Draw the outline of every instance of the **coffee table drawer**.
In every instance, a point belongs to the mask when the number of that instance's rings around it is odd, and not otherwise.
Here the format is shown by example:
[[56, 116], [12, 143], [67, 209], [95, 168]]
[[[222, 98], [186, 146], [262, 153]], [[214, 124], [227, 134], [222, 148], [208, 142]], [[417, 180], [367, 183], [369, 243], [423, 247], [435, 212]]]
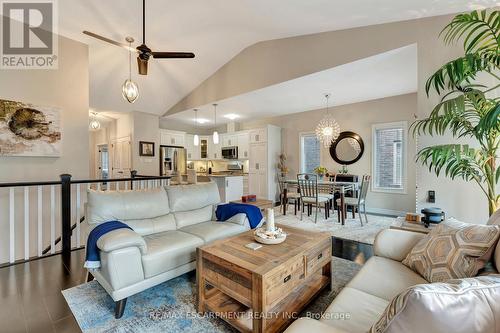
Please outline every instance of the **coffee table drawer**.
[[305, 270], [303, 257], [298, 257], [288, 264], [284, 265], [280, 271], [270, 276], [266, 279], [267, 299], [267, 304], [269, 305], [274, 303], [280, 300], [284, 297], [296, 286], [304, 279], [305, 275]]
[[331, 260], [331, 241], [327, 241], [323, 245], [317, 249], [319, 250], [312, 251], [306, 255], [306, 272], [308, 275], [314, 272], [325, 265], [325, 263]]

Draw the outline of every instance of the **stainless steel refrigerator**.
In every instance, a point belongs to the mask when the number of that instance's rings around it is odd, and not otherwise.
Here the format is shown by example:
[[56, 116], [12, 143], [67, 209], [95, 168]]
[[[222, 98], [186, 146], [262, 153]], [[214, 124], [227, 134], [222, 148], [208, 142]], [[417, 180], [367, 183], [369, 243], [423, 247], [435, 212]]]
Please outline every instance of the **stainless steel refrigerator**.
[[180, 177], [186, 174], [187, 170], [187, 157], [186, 149], [181, 147], [167, 146], [160, 146], [160, 176], [172, 176], [173, 178]]

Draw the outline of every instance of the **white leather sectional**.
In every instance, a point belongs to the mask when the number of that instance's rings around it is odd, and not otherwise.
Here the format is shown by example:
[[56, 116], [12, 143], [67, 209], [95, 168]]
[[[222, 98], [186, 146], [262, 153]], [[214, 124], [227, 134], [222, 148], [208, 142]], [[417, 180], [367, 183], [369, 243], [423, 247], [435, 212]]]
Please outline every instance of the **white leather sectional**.
[[127, 297], [195, 269], [195, 255], [197, 247], [217, 239], [228, 237], [249, 230], [248, 220], [244, 214], [236, 215], [226, 222], [215, 222], [215, 208], [220, 201], [218, 189], [216, 183], [202, 183], [202, 184], [179, 186], [169, 186], [152, 190], [111, 192], [89, 191], [86, 216], [89, 231], [98, 224], [109, 221], [116, 220], [123, 222], [132, 227], [134, 231], [127, 229], [120, 229], [107, 233], [99, 239], [97, 245], [100, 250], [101, 268], [90, 272], [117, 304], [116, 317], [121, 317]]
[[[369, 259], [358, 273], [345, 287], [328, 307], [320, 320], [308, 318], [300, 318], [290, 325], [285, 333], [301, 333], [305, 332], [326, 333], [366, 333], [377, 322], [392, 299], [407, 288], [420, 284], [428, 284], [428, 282], [419, 275], [401, 263], [407, 255], [420, 239], [426, 235], [407, 231], [387, 229], [380, 232], [376, 237], [374, 245], [374, 256]], [[442, 314], [438, 311], [452, 311], [443, 306], [435, 306], [435, 316], [414, 319], [422, 324], [419, 329], [415, 328], [412, 332], [439, 332], [443, 331], [437, 328]], [[491, 308], [483, 306], [482, 326], [478, 326], [474, 333], [483, 332], [481, 328], [495, 326], [495, 322], [500, 318], [500, 314], [493, 314]], [[472, 333], [472, 331], [463, 328], [460, 315], [458, 315], [455, 322], [445, 323], [449, 332]], [[500, 241], [494, 254], [497, 271], [500, 271]], [[467, 312], [478, 311], [478, 305], [472, 301], [466, 307]], [[492, 328], [489, 332], [498, 332]]]

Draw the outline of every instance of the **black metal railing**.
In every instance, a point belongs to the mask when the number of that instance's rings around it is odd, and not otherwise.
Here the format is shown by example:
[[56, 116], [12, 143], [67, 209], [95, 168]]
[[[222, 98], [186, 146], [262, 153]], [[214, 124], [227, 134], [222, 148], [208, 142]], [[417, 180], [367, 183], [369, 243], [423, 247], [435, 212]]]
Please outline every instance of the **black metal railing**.
[[[85, 216], [81, 216], [72, 225], [72, 185], [77, 185], [77, 189], [81, 189], [79, 185], [86, 184], [90, 189], [93, 184], [110, 184], [115, 183], [115, 189], [120, 189], [119, 183], [125, 183], [125, 189], [134, 190], [136, 182], [142, 182], [143, 184], [139, 184], [138, 188], [147, 188], [156, 186], [167, 185], [170, 178], [169, 176], [154, 176], [140, 175], [133, 169], [129, 178], [101, 179], [84, 179], [74, 180], [70, 174], [64, 174], [60, 175], [60, 180], [56, 181], [24, 182], [20, 182], [0, 183], [0, 188], [10, 188], [10, 193], [9, 201], [14, 199], [14, 188], [25, 188], [25, 215], [26, 213], [26, 204], [29, 213], [30, 208], [29, 197], [29, 188], [34, 187], [39, 187], [39, 197], [41, 194], [41, 187], [48, 186], [52, 187], [51, 191], [54, 191], [54, 186], [60, 186], [60, 220], [61, 232], [60, 236], [56, 238], [52, 237], [50, 245], [39, 251], [39, 255], [34, 257], [29, 256], [29, 253], [25, 253], [24, 260], [16, 260], [15, 255], [11, 255], [9, 264], [28, 261], [48, 254], [54, 254], [56, 245], [61, 242], [61, 254], [68, 255], [72, 250], [72, 235], [77, 226], [85, 220]], [[11, 227], [15, 224], [14, 212], [10, 212]], [[30, 226], [30, 216], [25, 219], [25, 228]], [[14, 203], [9, 202], [9, 210], [15, 209]], [[30, 239], [29, 235], [29, 231], [25, 230], [28, 234], [25, 238], [25, 242]], [[55, 205], [55, 201], [51, 195], [51, 206]], [[29, 252], [30, 245], [25, 246], [25, 252]], [[15, 236], [12, 240], [12, 231], [10, 242], [15, 242]], [[28, 193], [28, 203], [26, 203], [26, 193]], [[111, 186], [107, 186], [106, 189], [111, 191]], [[76, 207], [80, 210], [80, 202]], [[76, 196], [80, 199], [80, 193]], [[150, 182], [155, 182], [151, 186]], [[11, 250], [15, 248], [15, 243]]]

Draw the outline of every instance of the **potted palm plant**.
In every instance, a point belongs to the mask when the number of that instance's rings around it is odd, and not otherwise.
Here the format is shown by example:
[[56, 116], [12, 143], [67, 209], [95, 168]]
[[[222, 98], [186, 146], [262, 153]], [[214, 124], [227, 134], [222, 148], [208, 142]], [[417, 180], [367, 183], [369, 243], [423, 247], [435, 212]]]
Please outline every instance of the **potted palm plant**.
[[[492, 11], [483, 10], [456, 15], [441, 33], [446, 44], [455, 43], [463, 39], [464, 56], [446, 63], [427, 80], [425, 88], [428, 96], [432, 90], [442, 98], [427, 118], [415, 121], [412, 125], [414, 135], [442, 135], [449, 130], [454, 138], [471, 138], [477, 142], [477, 149], [465, 144], [445, 144], [426, 147], [417, 152], [417, 160], [428, 167], [438, 175], [443, 173], [452, 179], [459, 178], [477, 183], [488, 199], [490, 216], [500, 205], [496, 189], [500, 174], [497, 163], [500, 134], [499, 118], [500, 112], [499, 97], [493, 97], [491, 93], [500, 87], [500, 79], [498, 75], [500, 67], [500, 12], [496, 10]], [[490, 87], [477, 83], [477, 77], [480, 73], [493, 79], [494, 84]]]

